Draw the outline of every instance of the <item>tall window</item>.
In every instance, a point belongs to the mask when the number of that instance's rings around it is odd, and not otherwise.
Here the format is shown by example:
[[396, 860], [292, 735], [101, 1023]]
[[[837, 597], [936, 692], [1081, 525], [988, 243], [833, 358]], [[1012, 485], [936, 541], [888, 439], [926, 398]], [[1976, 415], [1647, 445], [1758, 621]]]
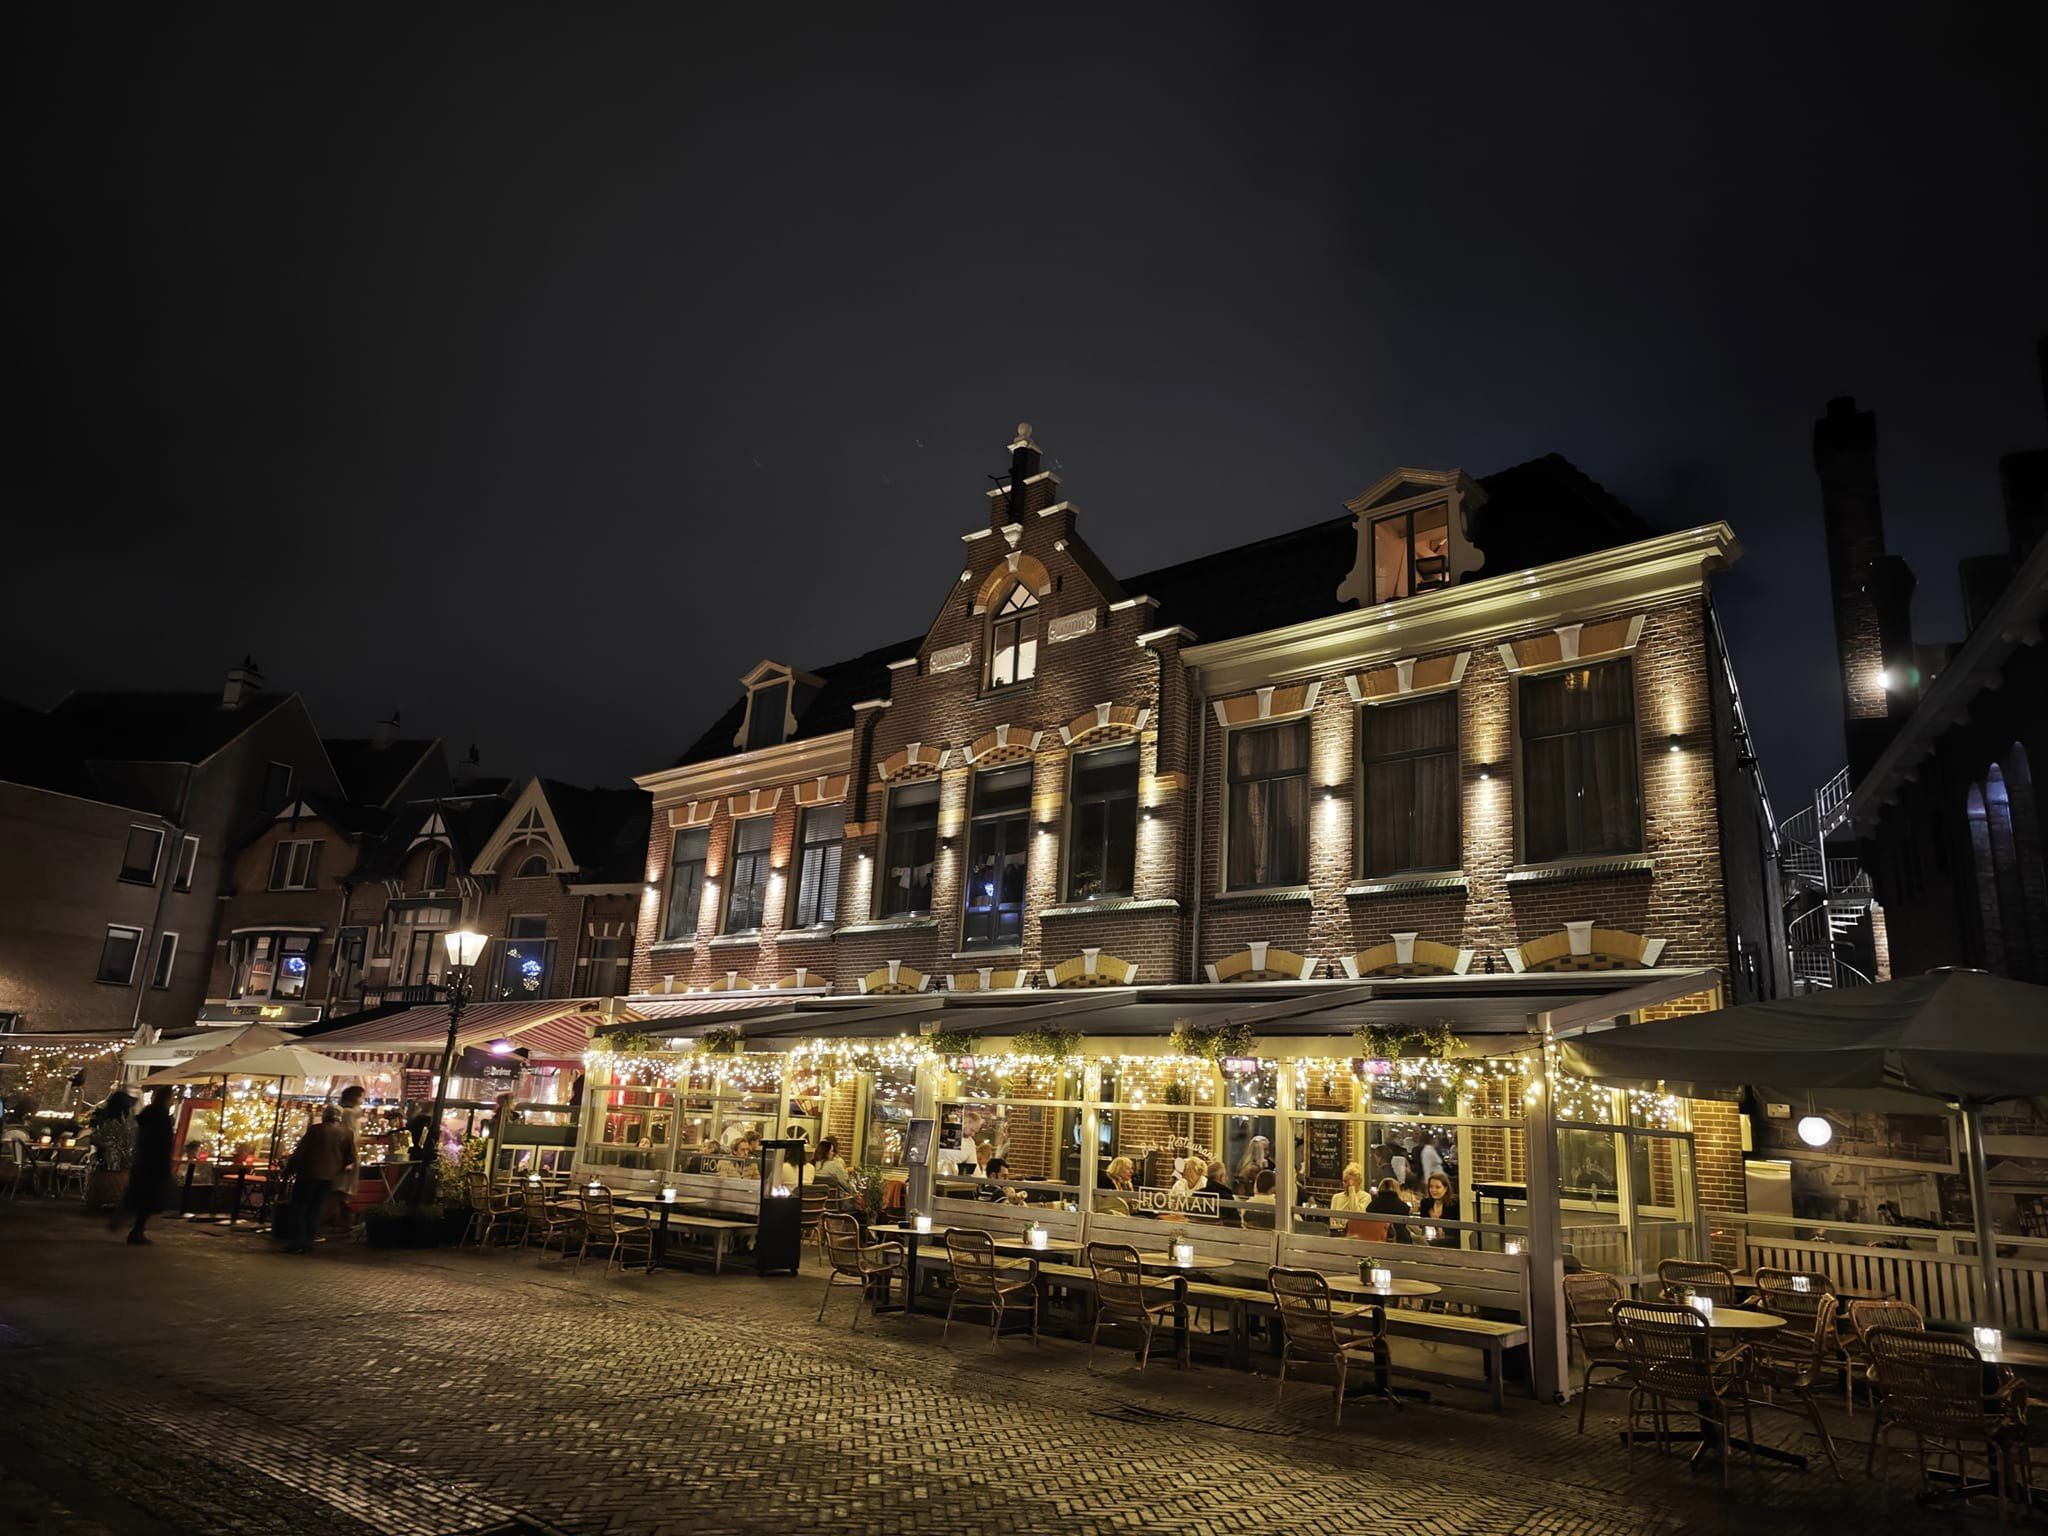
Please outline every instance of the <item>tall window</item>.
[[1014, 946], [1020, 943], [1029, 835], [1032, 770], [1028, 764], [979, 773], [974, 783], [969, 858], [966, 878], [963, 942], [964, 949]]
[[190, 891], [195, 877], [200, 841], [198, 836], [184, 836], [181, 842], [179, 857], [174, 878], [174, 888], [179, 891]]
[[1461, 864], [1458, 699], [1453, 692], [1401, 704], [1372, 706], [1361, 711], [1362, 871], [1367, 876], [1457, 868]]
[[630, 942], [622, 936], [602, 935], [589, 938], [589, 964], [586, 979], [582, 990], [596, 996], [611, 996], [625, 993], [628, 989], [631, 961]]
[[437, 845], [429, 847], [423, 873], [422, 890], [441, 890], [447, 888], [451, 861], [448, 849]]
[[1077, 754], [1073, 761], [1069, 866], [1066, 899], [1073, 903], [1133, 894], [1136, 832], [1138, 819], [1138, 746], [1134, 744]]
[[171, 985], [179, 939], [178, 933], [166, 931], [159, 936], [151, 978], [151, 988], [158, 990], [166, 989]]
[[734, 823], [729, 897], [726, 932], [752, 932], [761, 929], [764, 918], [774, 820], [772, 815], [751, 818]]
[[297, 999], [305, 996], [316, 937], [310, 934], [288, 933], [242, 933], [230, 939], [231, 997], [241, 998]]
[[708, 846], [708, 827], [674, 831], [669, 886], [669, 902], [663, 936], [666, 941], [694, 941], [699, 922]]
[[939, 795], [938, 780], [927, 780], [894, 788], [890, 793], [887, 810], [886, 868], [881, 908], [885, 916], [928, 914], [931, 907]]
[[1309, 721], [1302, 719], [1278, 725], [1238, 730], [1229, 742], [1227, 884], [1231, 888], [1296, 885], [1306, 880]]
[[279, 842], [275, 847], [269, 887], [273, 891], [304, 890], [314, 888], [320, 844], [318, 840], [289, 840]]
[[989, 679], [991, 687], [1007, 686], [1030, 679], [1035, 673], [1039, 618], [1037, 600], [1028, 588], [1021, 583], [1012, 587], [991, 620], [989, 653], [990, 659]]
[[842, 805], [811, 807], [802, 813], [793, 923], [796, 927], [826, 926], [834, 923], [841, 868], [844, 809]]
[[442, 936], [455, 923], [460, 906], [454, 903], [394, 904], [390, 907], [391, 931], [391, 985], [424, 986], [438, 983], [445, 967], [446, 951]]
[[1448, 585], [1450, 577], [1448, 507], [1441, 504], [1380, 518], [1372, 523], [1373, 601], [1383, 602]]
[[124, 986], [132, 981], [142, 935], [140, 928], [120, 925], [107, 925], [97, 976], [97, 981]]
[[501, 999], [526, 1000], [545, 998], [552, 965], [554, 943], [547, 935], [547, 919], [539, 915], [515, 915], [509, 917], [494, 989], [495, 996]]
[[781, 744], [784, 739], [791, 684], [786, 678], [752, 689], [749, 702], [745, 751]]
[[1625, 658], [1593, 666], [1575, 668], [1521, 680], [1519, 703], [1522, 758], [1523, 850], [1525, 859], [1533, 863], [1569, 856], [1636, 852], [1641, 844], [1631, 661]]
[[119, 877], [123, 881], [148, 885], [154, 885], [165, 834], [160, 829], [133, 824], [129, 829]]

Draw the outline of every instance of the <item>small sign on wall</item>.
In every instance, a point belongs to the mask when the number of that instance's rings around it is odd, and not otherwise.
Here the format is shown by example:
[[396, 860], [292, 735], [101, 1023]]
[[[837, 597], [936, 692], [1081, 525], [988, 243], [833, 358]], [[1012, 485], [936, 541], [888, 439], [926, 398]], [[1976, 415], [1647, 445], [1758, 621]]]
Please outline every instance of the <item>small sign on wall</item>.
[[966, 667], [972, 661], [973, 649], [971, 642], [935, 650], [928, 656], [926, 666], [927, 674], [938, 674]]

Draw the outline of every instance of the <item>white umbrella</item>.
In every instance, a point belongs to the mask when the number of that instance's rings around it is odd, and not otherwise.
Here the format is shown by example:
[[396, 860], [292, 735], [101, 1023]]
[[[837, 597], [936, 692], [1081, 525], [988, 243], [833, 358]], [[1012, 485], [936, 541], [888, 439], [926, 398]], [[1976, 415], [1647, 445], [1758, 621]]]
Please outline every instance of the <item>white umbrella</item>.
[[343, 1077], [361, 1075], [361, 1065], [318, 1053], [303, 1045], [287, 1043], [265, 1045], [251, 1051], [238, 1045], [216, 1050], [160, 1070], [143, 1079], [138, 1086], [148, 1087], [205, 1081], [224, 1076], [299, 1078], [315, 1076]]
[[161, 1040], [152, 1045], [133, 1047], [123, 1054], [126, 1065], [156, 1067], [185, 1062], [197, 1056], [232, 1047], [248, 1051], [289, 1042], [293, 1036], [266, 1024], [248, 1024], [198, 1032], [175, 1039]]

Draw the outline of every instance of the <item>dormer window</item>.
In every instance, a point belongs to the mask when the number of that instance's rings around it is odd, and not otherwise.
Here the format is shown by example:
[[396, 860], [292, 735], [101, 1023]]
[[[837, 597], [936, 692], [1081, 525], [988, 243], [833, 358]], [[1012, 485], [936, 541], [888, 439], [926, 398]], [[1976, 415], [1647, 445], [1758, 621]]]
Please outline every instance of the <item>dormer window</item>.
[[1449, 509], [1443, 502], [1375, 519], [1371, 526], [1374, 602], [1386, 602], [1450, 584], [1450, 542]]
[[795, 731], [797, 714], [814, 698], [823, 680], [778, 662], [762, 661], [740, 680], [747, 696], [742, 721], [732, 741], [737, 750], [751, 752], [780, 745], [790, 740]]
[[789, 681], [785, 678], [764, 685], [752, 691], [745, 745], [748, 751], [780, 744], [784, 739], [784, 723], [787, 712], [790, 688]]
[[1008, 686], [1028, 680], [1034, 676], [1039, 632], [1039, 604], [1029, 588], [1020, 582], [1013, 586], [991, 615], [988, 653], [990, 658], [989, 683], [992, 688]]

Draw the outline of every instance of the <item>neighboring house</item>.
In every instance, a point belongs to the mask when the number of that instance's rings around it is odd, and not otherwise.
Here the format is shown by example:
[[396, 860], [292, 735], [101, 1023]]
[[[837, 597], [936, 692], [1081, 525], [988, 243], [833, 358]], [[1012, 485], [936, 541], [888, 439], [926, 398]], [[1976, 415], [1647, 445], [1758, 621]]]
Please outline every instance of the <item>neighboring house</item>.
[[48, 712], [7, 706], [0, 747], [0, 1011], [18, 1031], [89, 1035], [191, 1025], [205, 992], [219, 902], [235, 854], [249, 834], [299, 797], [336, 796], [340, 786], [304, 704], [298, 695], [265, 691], [252, 662], [231, 671], [221, 693], [73, 693]]
[[766, 659], [741, 679], [741, 698], [668, 769], [640, 778], [655, 807], [633, 982], [637, 993], [776, 987], [854, 992], [1716, 967], [1736, 1000], [1786, 991], [1773, 831], [1708, 588], [1740, 551], [1725, 523], [1660, 534], [1555, 455], [1475, 479], [1458, 470], [1388, 472], [1330, 521], [1121, 580], [1080, 537], [1077, 512], [1025, 428], [930, 628], [921, 636], [816, 670]]

